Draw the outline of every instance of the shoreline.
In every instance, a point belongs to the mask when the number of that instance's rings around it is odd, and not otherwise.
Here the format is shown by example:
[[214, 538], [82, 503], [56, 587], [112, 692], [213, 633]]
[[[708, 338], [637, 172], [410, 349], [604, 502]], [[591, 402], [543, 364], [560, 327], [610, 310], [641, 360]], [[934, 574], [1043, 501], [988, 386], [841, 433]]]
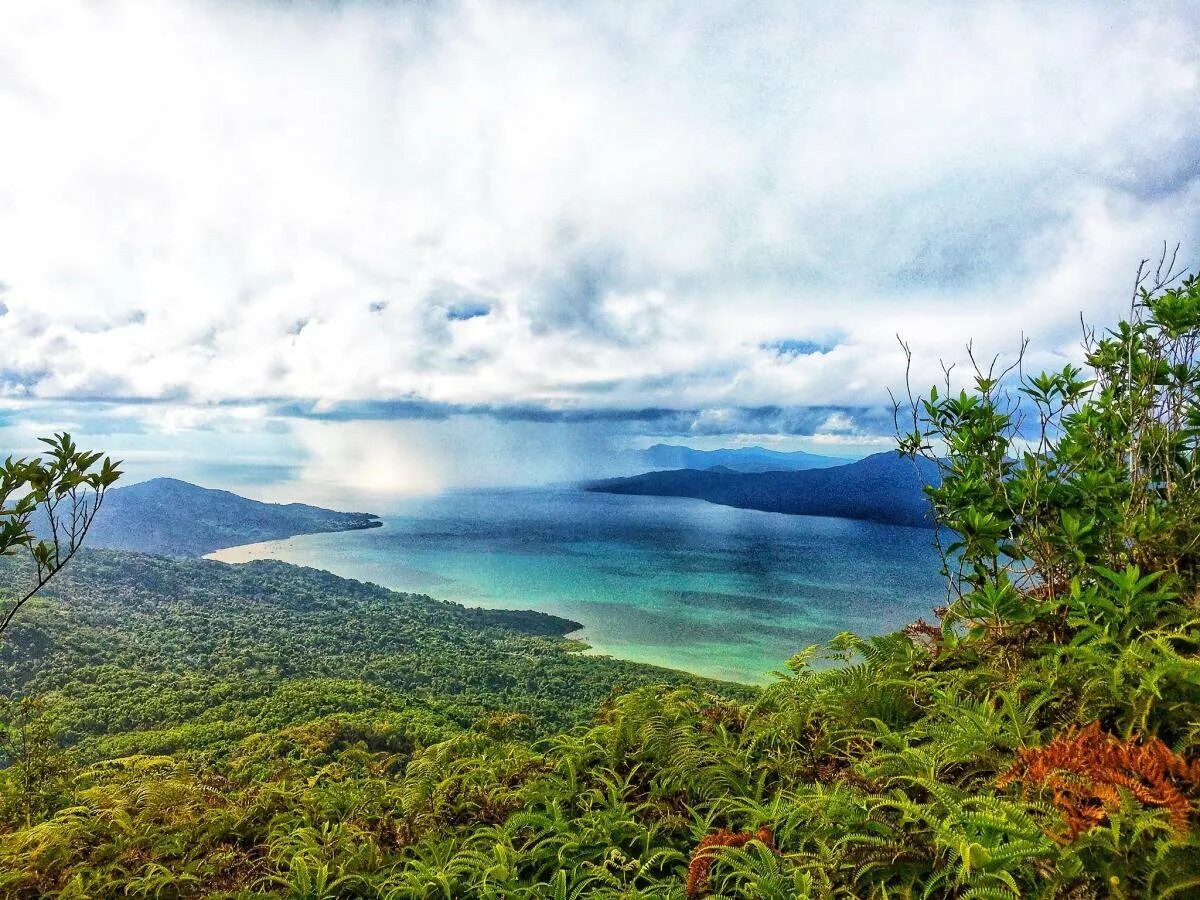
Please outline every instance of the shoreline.
[[[310, 532], [282, 538], [231, 546], [207, 553], [201, 558], [229, 565], [239, 565], [260, 560], [272, 560], [302, 567], [318, 569], [339, 577], [360, 581], [397, 593], [418, 593], [471, 609], [542, 613], [575, 624], [575, 628], [556, 636], [563, 640], [585, 645], [574, 651], [586, 656], [605, 656], [622, 661], [746, 687], [760, 687], [771, 682], [771, 670], [764, 670], [760, 678], [752, 680], [742, 673], [719, 674], [712, 671], [697, 670], [675, 662], [670, 655], [627, 653], [623, 645], [597, 641], [589, 632], [589, 625], [561, 614], [531, 607], [523, 608], [499, 601], [492, 603], [473, 603], [460, 599], [449, 599], [432, 592], [399, 589], [380, 582], [337, 571], [330, 567], [296, 562], [284, 558], [273, 545], [296, 538], [361, 530], [366, 528], [348, 528], [330, 531]], [[375, 527], [387, 526], [385, 521], [380, 521]], [[222, 558], [227, 554], [233, 558]]]
[[472, 491], [384, 519], [385, 531], [359, 537], [312, 534], [232, 546], [204, 556], [231, 565], [266, 558], [314, 568], [399, 592], [421, 594], [471, 608], [544, 613], [583, 625], [559, 636], [580, 643], [578, 651], [744, 685], [768, 685], [796, 651], [848, 630], [864, 635], [887, 634], [927, 614], [935, 563], [923, 529], [830, 517], [791, 515], [733, 508], [693, 498], [655, 498], [581, 492], [538, 492], [528, 516], [508, 498]]

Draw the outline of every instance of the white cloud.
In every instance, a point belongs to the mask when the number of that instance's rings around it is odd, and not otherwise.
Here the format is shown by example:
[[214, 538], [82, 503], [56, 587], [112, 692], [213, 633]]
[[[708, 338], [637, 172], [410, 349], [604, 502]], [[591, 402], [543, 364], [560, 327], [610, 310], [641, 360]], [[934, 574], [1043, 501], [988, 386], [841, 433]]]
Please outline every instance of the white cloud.
[[[325, 404], [411, 398], [448, 404], [700, 409], [703, 428], [740, 406], [878, 405], [903, 371], [894, 333], [912, 338], [925, 380], [970, 337], [1010, 348], [1022, 330], [1036, 338], [1034, 362], [1068, 351], [1080, 310], [1104, 319], [1120, 310], [1135, 261], [1165, 240], [1200, 246], [1199, 18], [1193, 5], [732, 4], [368, 3], [63, 2], [4, 5], [0, 21], [0, 266], [4, 386], [9, 396], [166, 398], [186, 405], [295, 399]], [[823, 340], [834, 334], [839, 344], [827, 353], [786, 356], [762, 348], [783, 339]], [[447, 310], [468, 300], [491, 312], [453, 320]]]

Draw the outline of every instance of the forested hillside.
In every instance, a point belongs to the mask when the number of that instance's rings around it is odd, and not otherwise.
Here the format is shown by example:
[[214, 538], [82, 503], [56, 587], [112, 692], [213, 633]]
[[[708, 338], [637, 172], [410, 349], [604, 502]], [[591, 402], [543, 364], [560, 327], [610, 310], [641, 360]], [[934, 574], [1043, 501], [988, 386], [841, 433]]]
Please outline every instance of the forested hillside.
[[1200, 896], [1200, 362], [1200, 281], [1144, 289], [1130, 321], [1085, 340], [1087, 366], [1034, 376], [982, 368], [965, 390], [931, 389], [900, 410], [900, 451], [939, 469], [928, 492], [944, 557], [947, 595], [930, 620], [873, 640], [846, 635], [794, 655], [771, 687], [747, 690], [571, 653], [546, 617], [482, 614], [274, 564], [236, 568], [103, 553], [86, 559], [47, 599], [26, 606], [4, 642], [5, 687], [29, 692], [6, 708], [8, 766], [0, 772], [0, 888], [9, 896], [524, 898], [1182, 898]]
[[213, 698], [244, 698], [266, 708], [273, 694], [291, 681], [325, 679], [419, 703], [431, 697], [465, 723], [493, 709], [528, 714], [539, 731], [570, 725], [589, 716], [614, 689], [649, 683], [704, 683], [684, 674], [578, 652], [580, 645], [562, 638], [579, 624], [539, 612], [469, 608], [274, 561], [258, 561], [235, 566], [208, 560], [178, 561], [128, 552], [86, 551], [42, 596], [28, 604], [0, 645], [0, 686], [6, 694], [18, 691], [68, 700], [72, 712], [59, 715], [67, 742], [151, 752], [206, 746], [254, 731], [254, 721], [240, 719], [224, 700], [213, 710]]
[[157, 478], [109, 491], [90, 531], [89, 546], [100, 548], [124, 549], [177, 557], [196, 557], [222, 548], [316, 532], [353, 530], [380, 526], [381, 522], [371, 513], [341, 512], [299, 503], [281, 504], [265, 503], [220, 490], [208, 489], [172, 478]]

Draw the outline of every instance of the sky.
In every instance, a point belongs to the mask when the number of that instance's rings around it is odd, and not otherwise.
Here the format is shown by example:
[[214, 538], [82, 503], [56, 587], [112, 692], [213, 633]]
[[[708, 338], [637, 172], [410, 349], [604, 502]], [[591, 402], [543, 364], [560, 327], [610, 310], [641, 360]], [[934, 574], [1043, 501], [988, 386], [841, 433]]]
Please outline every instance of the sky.
[[1185, 264], [1200, 257], [1200, 5], [1194, 3], [627, 3], [50, 0], [0, 5], [0, 441], [17, 454], [35, 450], [35, 436], [62, 429], [126, 459], [130, 480], [166, 473], [271, 499], [339, 502], [482, 485], [564, 481], [609, 473], [624, 450], [661, 441], [703, 447], [758, 445], [856, 456], [890, 447], [890, 389], [904, 383], [898, 333], [913, 346], [913, 381], [928, 384], [974, 340], [981, 353], [1010, 352], [1029, 336], [1028, 367], [1058, 367], [1077, 358], [1081, 320], [1109, 324], [1127, 308], [1137, 262], [1179, 242]]

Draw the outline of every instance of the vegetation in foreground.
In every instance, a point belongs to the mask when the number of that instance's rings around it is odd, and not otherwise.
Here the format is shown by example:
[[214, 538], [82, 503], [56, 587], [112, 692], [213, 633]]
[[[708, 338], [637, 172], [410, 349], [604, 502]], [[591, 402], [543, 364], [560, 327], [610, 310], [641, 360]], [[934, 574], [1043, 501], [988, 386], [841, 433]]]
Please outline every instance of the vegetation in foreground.
[[[178, 687], [198, 716], [236, 701], [260, 712], [248, 731], [151, 745], [135, 723], [92, 721], [106, 706], [95, 696], [68, 712], [78, 681], [28, 682], [50, 696], [11, 707], [11, 763], [2, 773], [0, 884], [10, 896], [409, 897], [1187, 897], [1200, 895], [1200, 616], [1197, 597], [1200, 544], [1200, 282], [1163, 276], [1140, 291], [1131, 319], [1087, 341], [1088, 367], [1020, 379], [984, 368], [970, 391], [915, 396], [901, 450], [935, 458], [942, 478], [929, 490], [946, 550], [947, 601], [937, 621], [871, 640], [847, 635], [796, 655], [776, 683], [750, 696], [724, 696], [710, 684], [639, 688], [604, 701], [592, 724], [545, 736], [522, 714], [484, 711], [468, 724], [438, 682], [417, 706], [400, 691], [391, 706], [373, 680], [299, 679], [281, 669], [259, 687], [243, 676]], [[135, 660], [91, 646], [92, 664], [132, 692], [143, 684]], [[290, 634], [280, 647], [302, 659], [323, 636]], [[508, 639], [474, 645], [484, 668]], [[501, 696], [507, 703], [536, 685], [540, 665], [531, 664], [531, 682]], [[62, 725], [75, 729], [65, 750], [53, 737]], [[154, 699], [126, 697], [127, 716]], [[155, 634], [137, 638], [153, 659]], [[447, 665], [440, 647], [430, 649], [431, 664]], [[513, 659], [529, 650], [514, 636]]]

